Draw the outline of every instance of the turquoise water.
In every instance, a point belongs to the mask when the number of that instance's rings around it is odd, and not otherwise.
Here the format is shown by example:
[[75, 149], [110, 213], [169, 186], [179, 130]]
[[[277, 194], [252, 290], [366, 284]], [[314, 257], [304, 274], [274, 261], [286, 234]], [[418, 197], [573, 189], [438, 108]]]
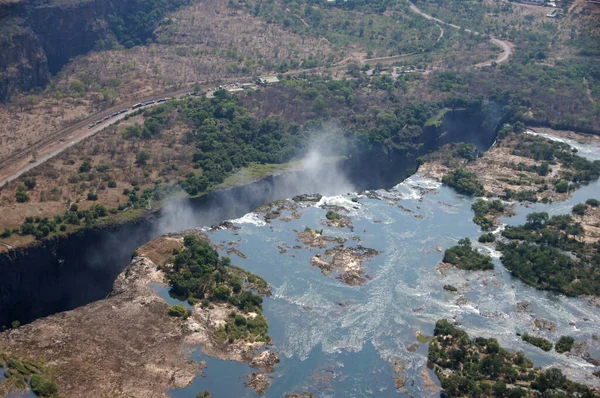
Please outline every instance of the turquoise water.
[[166, 303], [170, 306], [177, 305], [182, 305], [189, 310], [193, 310], [193, 306], [188, 303], [187, 300], [181, 300], [170, 293], [170, 287], [160, 283], [153, 282], [149, 285], [157, 295], [164, 299]]
[[[233, 263], [266, 279], [273, 288], [273, 295], [264, 301], [264, 312], [269, 321], [274, 351], [281, 353], [281, 362], [276, 367], [267, 397], [280, 397], [287, 393], [313, 392], [319, 396], [341, 397], [356, 396], [402, 396], [407, 394], [396, 391], [392, 363], [398, 360], [405, 369], [406, 389], [412, 396], [427, 397], [440, 395], [427, 386], [425, 373], [437, 380], [426, 368], [427, 346], [416, 342], [417, 333], [431, 335], [436, 321], [441, 318], [454, 319], [471, 335], [497, 338], [505, 347], [526, 352], [538, 366], [556, 365], [575, 380], [599, 383], [591, 374], [595, 368], [580, 358], [542, 351], [521, 341], [516, 333], [530, 332], [557, 341], [561, 335], [569, 334], [587, 345], [587, 350], [596, 357], [600, 350], [592, 335], [600, 330], [600, 312], [585, 300], [535, 290], [512, 277], [500, 263], [498, 254], [491, 247], [475, 243], [482, 231], [472, 222], [471, 199], [456, 194], [450, 189], [415, 175], [391, 190], [375, 192], [380, 199], [354, 194], [324, 198], [320, 204], [333, 204], [348, 208], [355, 232], [347, 228], [331, 228], [323, 225], [326, 209], [313, 204], [300, 210], [302, 218], [286, 222], [277, 219], [266, 225], [258, 215], [250, 214], [233, 222], [242, 228], [236, 231], [220, 230], [210, 234], [213, 244], [235, 242], [239, 251], [246, 255], [246, 259], [231, 254]], [[324, 275], [309, 263], [311, 257], [326, 250], [306, 247], [298, 241], [295, 230], [302, 231], [306, 227], [324, 230], [324, 234], [348, 239], [347, 245], [357, 245], [351, 238], [358, 236], [362, 245], [382, 252], [366, 263], [366, 271], [372, 278], [363, 285], [352, 287]], [[253, 371], [246, 365], [203, 357], [207, 362], [206, 377], [199, 376], [189, 388], [171, 391], [173, 398], [194, 397], [197, 392], [207, 389], [216, 397], [253, 396], [253, 392], [244, 388], [242, 376]], [[486, 272], [469, 272], [451, 269], [441, 275], [436, 269], [443, 256], [443, 251], [465, 236], [470, 237], [476, 247], [494, 256], [495, 270]], [[578, 190], [569, 201], [551, 204], [517, 205], [517, 216], [502, 221], [511, 224], [522, 223], [526, 214], [532, 211], [547, 211], [552, 214], [568, 213], [573, 205], [600, 194], [600, 184], [596, 182]], [[536, 332], [534, 318], [542, 318], [557, 325], [553, 331]], [[457, 286], [459, 293], [450, 293], [442, 290], [445, 283]], [[518, 302], [528, 302], [530, 311], [517, 311]], [[349, 200], [357, 196], [359, 204]]]
[[187, 388], [171, 390], [169, 395], [174, 398], [196, 398], [198, 393], [207, 390], [211, 393], [213, 397], [257, 397], [253, 390], [246, 388], [244, 384], [247, 380], [246, 376], [252, 373], [253, 369], [248, 364], [219, 360], [205, 355], [198, 349], [189, 359], [199, 362], [204, 361], [207, 367], [203, 371], [204, 375], [199, 375]]

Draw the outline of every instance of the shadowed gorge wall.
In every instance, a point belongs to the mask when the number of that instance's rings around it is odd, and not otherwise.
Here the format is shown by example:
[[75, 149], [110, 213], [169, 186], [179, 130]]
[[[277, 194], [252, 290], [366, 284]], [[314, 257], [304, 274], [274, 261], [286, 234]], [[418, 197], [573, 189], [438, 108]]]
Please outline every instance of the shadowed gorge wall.
[[6, 99], [17, 90], [27, 91], [33, 88], [41, 87], [49, 82], [50, 74], [55, 74], [74, 57], [87, 53], [95, 47], [100, 39], [110, 43], [119, 43], [127, 47], [141, 44], [153, 35], [154, 30], [166, 13], [188, 3], [188, 0], [76, 0], [67, 1], [47, 0], [23, 0], [15, 2], [0, 3], [0, 102]]
[[346, 193], [348, 189], [360, 190], [390, 187], [403, 180], [408, 169], [415, 167], [417, 157], [450, 142], [471, 142], [484, 149], [492, 144], [496, 136], [496, 119], [475, 109], [447, 113], [440, 127], [415, 128], [403, 133], [403, 138], [381, 150], [359, 152], [337, 167], [326, 165], [307, 171], [281, 174], [255, 183], [225, 191], [215, 192], [199, 198], [170, 202], [160, 211], [137, 223], [128, 223], [116, 227], [88, 229], [66, 237], [51, 239], [31, 247], [0, 254], [0, 325], [8, 325], [15, 320], [25, 323], [50, 314], [71, 309], [105, 297], [111, 290], [114, 279], [130, 261], [132, 251], [154, 237], [167, 233], [197, 227], [217, 224], [224, 220], [239, 217], [265, 203], [299, 194], [320, 192], [328, 195]]

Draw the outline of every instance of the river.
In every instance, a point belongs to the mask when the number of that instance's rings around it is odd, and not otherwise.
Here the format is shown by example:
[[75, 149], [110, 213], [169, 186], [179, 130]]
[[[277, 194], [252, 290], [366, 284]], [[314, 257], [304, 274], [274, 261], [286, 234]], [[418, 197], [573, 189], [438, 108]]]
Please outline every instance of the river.
[[[439, 384], [434, 374], [426, 368], [427, 344], [418, 343], [416, 337], [419, 333], [430, 336], [436, 321], [441, 318], [457, 320], [471, 336], [495, 337], [505, 348], [524, 351], [538, 366], [558, 365], [571, 379], [600, 384], [600, 380], [591, 375], [595, 367], [578, 357], [543, 351], [522, 341], [517, 333], [529, 333], [542, 336], [556, 342], [561, 335], [570, 335], [587, 346], [587, 351], [597, 359], [600, 355], [600, 344], [592, 336], [600, 330], [600, 312], [583, 298], [571, 298], [534, 289], [515, 278], [501, 265], [498, 253], [490, 247], [475, 242], [476, 247], [493, 255], [495, 267], [493, 271], [470, 272], [450, 269], [441, 274], [435, 269], [443, 258], [443, 251], [465, 236], [476, 242], [481, 230], [472, 222], [471, 199], [457, 194], [449, 188], [416, 175], [391, 189], [376, 191], [378, 199], [355, 193], [324, 198], [321, 202], [348, 208], [355, 230], [323, 226], [326, 210], [313, 204], [301, 210], [301, 217], [290, 221], [274, 220], [267, 224], [251, 213], [234, 221], [241, 229], [210, 232], [213, 244], [233, 242], [246, 259], [233, 255], [233, 263], [261, 276], [271, 284], [274, 295], [264, 301], [264, 312], [269, 321], [274, 350], [281, 354], [281, 362], [276, 367], [267, 397], [280, 397], [287, 393], [311, 392], [321, 396], [341, 397], [354, 396], [440, 396], [427, 385], [427, 377]], [[297, 241], [296, 232], [305, 228], [324, 229], [324, 234], [348, 239], [347, 245], [358, 245], [352, 238], [358, 236], [362, 245], [382, 252], [367, 263], [366, 272], [373, 278], [362, 286], [352, 287], [326, 276], [310, 264], [310, 257], [325, 250], [306, 247]], [[208, 358], [196, 353], [193, 358], [207, 360], [206, 377], [200, 376], [187, 388], [169, 392], [175, 398], [194, 397], [197, 392], [209, 389], [213, 397], [254, 396], [252, 391], [244, 388], [244, 376], [252, 371], [245, 365]], [[566, 202], [516, 206], [516, 216], [502, 219], [506, 224], [520, 224], [531, 211], [546, 211], [552, 214], [569, 213], [572, 206], [600, 193], [600, 181], [579, 188]], [[406, 393], [396, 391], [392, 364], [395, 360], [404, 367]], [[534, 319], [543, 319], [557, 325], [553, 331], [537, 331]], [[449, 293], [442, 288], [446, 284], [457, 286], [459, 293]], [[517, 303], [528, 303], [530, 308], [518, 310]], [[580, 153], [586, 156], [584, 145]]]

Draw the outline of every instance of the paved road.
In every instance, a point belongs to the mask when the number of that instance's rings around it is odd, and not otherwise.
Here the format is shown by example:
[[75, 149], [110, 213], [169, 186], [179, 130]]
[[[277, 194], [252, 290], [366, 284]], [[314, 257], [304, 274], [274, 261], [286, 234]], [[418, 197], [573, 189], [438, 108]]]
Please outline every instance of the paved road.
[[[512, 50], [513, 46], [511, 43], [496, 38], [490, 37], [490, 39], [494, 44], [499, 46], [502, 48], [502, 52], [495, 61], [490, 61], [478, 64], [473, 66], [478, 67], [491, 66], [493, 62], [499, 64], [507, 61], [512, 54]], [[477, 35], [484, 35], [480, 33], [469, 29], [464, 29], [458, 25], [447, 23], [426, 13], [421, 10], [416, 6], [409, 0], [411, 10], [429, 20], [432, 20], [441, 24], [460, 30]]]

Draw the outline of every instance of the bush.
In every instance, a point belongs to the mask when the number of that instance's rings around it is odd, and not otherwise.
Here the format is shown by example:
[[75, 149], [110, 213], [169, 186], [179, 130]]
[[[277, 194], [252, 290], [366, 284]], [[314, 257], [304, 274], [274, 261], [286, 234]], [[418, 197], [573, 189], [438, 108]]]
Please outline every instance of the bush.
[[570, 186], [568, 182], [564, 180], [562, 180], [556, 184], [555, 187], [556, 191], [559, 193], [565, 193], [569, 191]]
[[113, 179], [112, 179], [108, 181], [107, 186], [110, 188], [115, 188], [117, 185], [116, 181]]
[[81, 173], [86, 173], [90, 171], [91, 171], [92, 167], [91, 163], [89, 159], [85, 159], [80, 166], [78, 170], [80, 174]]
[[597, 199], [589, 198], [585, 203], [590, 206], [592, 207], [596, 207], [600, 206], [600, 201], [597, 200]]
[[28, 188], [26, 189], [30, 190], [34, 189], [37, 183], [35, 177], [28, 177], [24, 179], [24, 185]]
[[469, 238], [466, 238], [459, 240], [458, 245], [452, 247], [446, 250], [443, 260], [445, 262], [453, 265], [460, 269], [469, 270], [490, 270], [494, 268], [491, 257], [479, 253], [471, 247], [471, 242]]
[[151, 154], [146, 151], [142, 150], [136, 156], [136, 163], [138, 166], [142, 166], [146, 165], [148, 160], [150, 160], [151, 156]]
[[230, 289], [227, 286], [223, 285], [219, 285], [214, 289], [213, 294], [214, 297], [219, 300], [226, 300], [230, 297], [231, 293]]
[[25, 191], [25, 186], [21, 184], [21, 185], [18, 186], [15, 196], [18, 203], [24, 203], [28, 201], [29, 199], [29, 197]]
[[539, 337], [535, 337], [526, 333], [521, 336], [522, 340], [538, 347], [545, 351], [549, 351], [552, 350], [553, 344], [549, 340]]
[[555, 348], [556, 352], [561, 353], [567, 352], [571, 350], [574, 344], [574, 338], [570, 336], [561, 336], [558, 342], [555, 344]]
[[474, 173], [468, 172], [462, 169], [458, 169], [449, 173], [443, 177], [442, 182], [447, 185], [455, 189], [458, 193], [470, 196], [480, 196], [484, 194], [484, 189], [477, 179], [477, 177]]
[[582, 216], [584, 215], [587, 209], [587, 205], [582, 203], [576, 205], [572, 208], [572, 212], [575, 214]]
[[177, 317], [184, 317], [187, 313], [187, 312], [186, 308], [182, 305], [174, 305], [170, 307], [169, 308], [168, 313], [170, 316]]
[[339, 220], [341, 219], [341, 215], [332, 210], [328, 210], [326, 214], [326, 218], [329, 220]]
[[457, 288], [451, 285], [445, 285], [444, 284], [443, 289], [451, 292], [457, 292], [458, 290]]
[[56, 384], [52, 381], [41, 375], [37, 374], [33, 374], [30, 379], [30, 383], [32, 391], [37, 395], [43, 397], [50, 397], [55, 395], [58, 391]]
[[93, 192], [91, 192], [87, 194], [87, 200], [91, 201], [95, 201], [98, 200], [98, 196], [97, 193]]
[[60, 225], [59, 229], [61, 232], [65, 232], [67, 228], [68, 227], [64, 224]]
[[478, 239], [479, 242], [482, 243], [487, 243], [494, 242], [495, 240], [495, 236], [491, 233], [483, 233]]

